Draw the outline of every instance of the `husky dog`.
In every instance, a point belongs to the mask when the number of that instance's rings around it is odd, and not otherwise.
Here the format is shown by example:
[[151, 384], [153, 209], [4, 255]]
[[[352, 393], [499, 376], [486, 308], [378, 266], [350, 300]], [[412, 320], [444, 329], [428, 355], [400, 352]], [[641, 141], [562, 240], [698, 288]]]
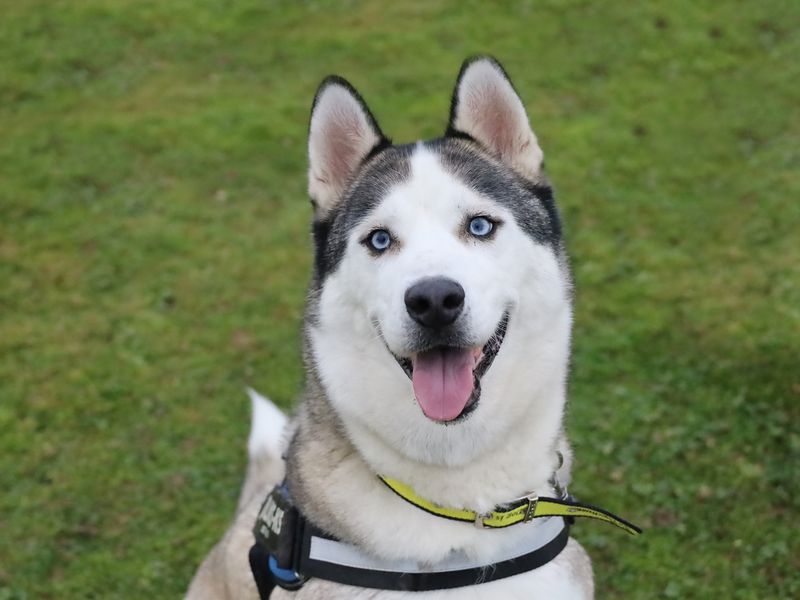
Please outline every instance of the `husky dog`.
[[[571, 454], [563, 428], [572, 317], [570, 275], [552, 190], [543, 171], [543, 154], [520, 99], [501, 65], [492, 58], [481, 57], [465, 62], [456, 81], [446, 134], [432, 141], [393, 146], [353, 86], [337, 76], [324, 80], [314, 99], [309, 128], [309, 190], [314, 210], [313, 230], [315, 261], [304, 326], [305, 391], [291, 424], [268, 400], [255, 398], [248, 473], [234, 524], [201, 566], [189, 590], [188, 598], [258, 598], [246, 558], [259, 505], [283, 474], [293, 503], [311, 523], [377, 561], [434, 566], [458, 556], [475, 564], [494, 565], [528, 537], [528, 524], [493, 531], [429, 513], [395, 493], [377, 475], [400, 481], [436, 506], [469, 508], [479, 515], [529, 493], [552, 497], [570, 482]], [[539, 568], [468, 587], [416, 592], [370, 589], [312, 577], [298, 591], [274, 590], [272, 599], [391, 599], [416, 595], [431, 599], [578, 599], [594, 597], [591, 561], [578, 543], [571, 538], [557, 556]], [[281, 429], [289, 445], [281, 447]]]

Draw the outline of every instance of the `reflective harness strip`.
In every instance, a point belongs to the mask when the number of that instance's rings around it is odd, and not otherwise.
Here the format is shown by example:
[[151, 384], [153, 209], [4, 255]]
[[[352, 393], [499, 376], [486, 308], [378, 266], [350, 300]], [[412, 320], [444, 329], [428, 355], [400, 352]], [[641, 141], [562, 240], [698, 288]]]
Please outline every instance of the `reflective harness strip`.
[[555, 518], [537, 528], [537, 532], [510, 550], [505, 557], [489, 565], [469, 560], [464, 557], [451, 558], [436, 565], [424, 566], [412, 561], [382, 561], [363, 552], [355, 546], [315, 535], [310, 535], [307, 550], [304, 542], [299, 567], [302, 575], [299, 579], [315, 577], [353, 586], [381, 589], [416, 592], [455, 588], [475, 585], [508, 577], [533, 570], [555, 558], [565, 547], [569, 537], [569, 527], [562, 518]]
[[[311, 560], [360, 569], [413, 574], [426, 573], [444, 573], [472, 569], [485, 568], [487, 564], [462, 557], [452, 557], [435, 565], [423, 567], [415, 561], [410, 560], [400, 561], [386, 561], [365, 553], [355, 546], [324, 538], [311, 536], [309, 556]], [[564, 519], [555, 518], [546, 520], [537, 527], [532, 528], [530, 532], [513, 547], [507, 549], [503, 555], [497, 556], [497, 562], [516, 559], [541, 549], [560, 536], [565, 529]]]

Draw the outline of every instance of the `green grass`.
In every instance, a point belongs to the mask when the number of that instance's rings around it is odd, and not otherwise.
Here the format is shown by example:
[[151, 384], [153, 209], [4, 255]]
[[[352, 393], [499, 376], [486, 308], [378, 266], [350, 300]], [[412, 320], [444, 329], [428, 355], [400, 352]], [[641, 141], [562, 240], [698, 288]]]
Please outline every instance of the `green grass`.
[[600, 598], [799, 598], [800, 329], [800, 6], [789, 0], [753, 2], [505, 2], [331, 3], [252, 0], [172, 1], [97, 0], [74, 2], [2, 0], [0, 9], [0, 599], [177, 597], [183, 592], [194, 569], [231, 518], [242, 474], [249, 408], [242, 388], [250, 384], [288, 407], [302, 384], [297, 333], [310, 260], [305, 174], [306, 115], [317, 82], [331, 71], [348, 77], [365, 95], [387, 132], [400, 142], [441, 133], [457, 68], [468, 53], [489, 52], [502, 59], [526, 102], [559, 194], [577, 281], [577, 317], [568, 427], [577, 452], [574, 493], [615, 510], [648, 528], [640, 540], [588, 522], [574, 531], [593, 556]]

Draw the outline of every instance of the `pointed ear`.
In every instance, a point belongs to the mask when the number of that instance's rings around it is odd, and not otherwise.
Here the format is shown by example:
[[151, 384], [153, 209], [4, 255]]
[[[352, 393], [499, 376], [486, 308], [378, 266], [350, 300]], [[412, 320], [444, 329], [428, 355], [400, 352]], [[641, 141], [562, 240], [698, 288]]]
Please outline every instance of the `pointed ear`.
[[309, 194], [318, 217], [323, 217], [339, 202], [348, 182], [355, 174], [364, 159], [372, 152], [381, 146], [390, 144], [389, 140], [384, 136], [370, 111], [356, 90], [344, 79], [331, 75], [323, 81], [318, 90], [312, 107], [309, 130], [308, 150], [309, 158]]
[[492, 57], [478, 57], [464, 61], [453, 94], [447, 135], [467, 135], [481, 144], [491, 153], [525, 177], [534, 181], [540, 178], [543, 159], [543, 153], [539, 146], [537, 138], [530, 126], [525, 109], [502, 66]]

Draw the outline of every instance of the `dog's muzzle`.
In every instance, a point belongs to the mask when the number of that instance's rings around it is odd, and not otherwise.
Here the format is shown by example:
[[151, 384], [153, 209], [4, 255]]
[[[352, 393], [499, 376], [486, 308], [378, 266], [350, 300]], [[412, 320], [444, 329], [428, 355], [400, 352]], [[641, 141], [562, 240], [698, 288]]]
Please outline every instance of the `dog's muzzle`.
[[481, 391], [481, 380], [492, 365], [502, 345], [508, 328], [509, 313], [505, 312], [489, 340], [480, 348], [459, 344], [448, 343], [455, 340], [447, 339], [444, 344], [428, 346], [411, 357], [402, 357], [392, 354], [399, 365], [412, 382], [417, 401], [426, 416], [435, 421], [443, 423], [452, 423], [462, 419], [471, 413], [477, 406]]

